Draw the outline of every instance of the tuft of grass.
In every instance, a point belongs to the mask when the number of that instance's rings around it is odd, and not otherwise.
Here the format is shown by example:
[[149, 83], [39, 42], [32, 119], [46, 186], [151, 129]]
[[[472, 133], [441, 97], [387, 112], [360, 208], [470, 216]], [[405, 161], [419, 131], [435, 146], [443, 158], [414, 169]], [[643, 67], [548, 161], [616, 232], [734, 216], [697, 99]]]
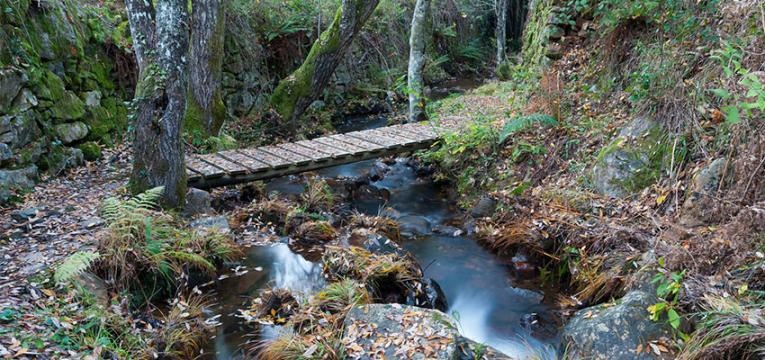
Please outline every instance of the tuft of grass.
[[338, 238], [338, 233], [327, 221], [309, 221], [299, 225], [293, 235], [298, 241], [311, 244], [318, 243], [326, 243]]
[[684, 348], [677, 358], [681, 360], [714, 359], [761, 359], [765, 354], [765, 313], [761, 300], [752, 302], [742, 302], [732, 297], [726, 298], [714, 296], [706, 296], [704, 310], [696, 315], [699, 319], [696, 331], [692, 333]]
[[385, 236], [389, 239], [397, 242], [400, 238], [400, 228], [398, 222], [388, 217], [382, 216], [373, 216], [357, 213], [351, 217], [348, 227], [351, 228], [367, 228], [372, 230], [381, 235]]
[[333, 313], [350, 310], [354, 306], [362, 304], [366, 304], [370, 302], [370, 295], [364, 286], [350, 279], [345, 279], [331, 284], [320, 291], [314, 296], [314, 300], [321, 310]]
[[306, 190], [301, 196], [302, 204], [307, 211], [312, 212], [318, 212], [330, 210], [334, 204], [334, 196], [330, 187], [324, 179], [312, 178], [306, 186]]

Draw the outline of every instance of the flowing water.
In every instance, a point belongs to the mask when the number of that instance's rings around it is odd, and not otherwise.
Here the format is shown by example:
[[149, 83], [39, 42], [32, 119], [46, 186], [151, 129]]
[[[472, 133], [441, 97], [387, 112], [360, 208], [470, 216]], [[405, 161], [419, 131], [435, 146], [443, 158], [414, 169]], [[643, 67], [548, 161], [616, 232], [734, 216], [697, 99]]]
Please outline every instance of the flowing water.
[[[540, 336], [520, 324], [529, 319], [549, 318], [550, 308], [543, 303], [544, 294], [539, 290], [532, 290], [519, 287], [525, 281], [514, 276], [508, 261], [495, 255], [478, 245], [472, 237], [463, 235], [461, 230], [448, 226], [462, 217], [447, 192], [427, 180], [418, 179], [416, 172], [405, 159], [397, 159], [389, 168], [383, 179], [370, 185], [388, 192], [387, 201], [373, 198], [355, 201], [351, 204], [356, 210], [375, 216], [383, 210], [398, 219], [402, 226], [403, 239], [400, 245], [414, 256], [424, 269], [425, 276], [432, 278], [440, 284], [449, 305], [448, 311], [458, 319], [461, 334], [471, 339], [491, 346], [515, 358], [552, 359], [557, 358], [555, 349], [558, 339], [554, 333]], [[323, 283], [320, 266], [292, 252], [285, 243], [273, 246], [253, 247], [243, 264], [250, 270], [246, 275], [220, 281], [217, 289], [219, 305], [215, 312], [221, 315], [222, 324], [215, 339], [210, 359], [236, 359], [237, 350], [247, 339], [247, 331], [232, 314], [245, 307], [248, 299], [257, 296], [258, 290], [270, 286], [282, 287], [304, 294], [320, 288]], [[322, 170], [317, 173], [324, 178], [361, 176], [376, 164], [371, 160]], [[288, 194], [301, 193], [304, 185], [287, 178], [273, 179], [267, 186], [268, 190]], [[385, 118], [368, 118], [361, 121], [351, 121], [341, 131], [348, 131], [385, 125]]]

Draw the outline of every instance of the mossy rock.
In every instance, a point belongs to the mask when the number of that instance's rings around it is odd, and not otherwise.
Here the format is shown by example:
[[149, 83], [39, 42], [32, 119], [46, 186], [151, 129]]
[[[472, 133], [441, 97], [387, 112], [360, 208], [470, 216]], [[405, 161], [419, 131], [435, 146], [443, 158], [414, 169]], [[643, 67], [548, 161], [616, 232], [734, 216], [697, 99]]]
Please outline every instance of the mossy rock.
[[55, 102], [61, 99], [65, 96], [66, 90], [64, 82], [58, 75], [50, 71], [46, 71], [42, 77], [39, 84], [35, 87], [35, 92], [38, 97], [43, 100], [48, 100], [52, 102]]
[[84, 117], [85, 113], [85, 104], [76, 94], [70, 91], [65, 91], [65, 92], [62, 98], [53, 103], [53, 105], [50, 109], [51, 114], [54, 119], [61, 120], [75, 120]]
[[85, 160], [92, 161], [98, 160], [102, 155], [101, 147], [95, 142], [90, 141], [79, 145], [76, 147], [81, 150], [85, 159]]
[[101, 104], [103, 105], [92, 107], [84, 120], [90, 128], [90, 133], [86, 139], [100, 142], [110, 147], [113, 142], [113, 135], [123, 130], [127, 127], [127, 108], [115, 98], [110, 97], [102, 99]]
[[596, 159], [591, 175], [592, 188], [603, 194], [614, 197], [625, 197], [639, 192], [658, 181], [671, 162], [674, 155], [674, 164], [682, 163], [685, 152], [685, 141], [676, 142], [666, 135], [661, 126], [655, 122], [646, 118], [638, 117], [620, 132], [619, 136], [600, 151]]

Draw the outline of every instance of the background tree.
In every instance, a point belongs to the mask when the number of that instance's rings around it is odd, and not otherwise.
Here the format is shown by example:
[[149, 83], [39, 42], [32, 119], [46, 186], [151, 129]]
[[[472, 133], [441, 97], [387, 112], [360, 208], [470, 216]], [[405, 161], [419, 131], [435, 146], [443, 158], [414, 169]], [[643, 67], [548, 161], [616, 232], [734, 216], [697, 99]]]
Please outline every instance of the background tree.
[[221, 85], [224, 52], [225, 20], [225, 11], [228, 0], [206, 0], [192, 2], [191, 27], [191, 38], [189, 50], [189, 92], [187, 102], [184, 130], [194, 136], [200, 136], [204, 138], [218, 135], [226, 117], [226, 109], [223, 99]]
[[140, 193], [150, 188], [164, 186], [163, 206], [176, 207], [183, 203], [186, 189], [186, 177], [183, 144], [181, 136], [183, 115], [185, 111], [187, 85], [185, 60], [188, 52], [188, 2], [184, 0], [158, 0], [154, 9], [151, 0], [125, 0], [139, 68], [139, 81], [137, 85], [133, 102], [134, 150], [130, 188], [133, 193]]
[[496, 59], [498, 72], [507, 60], [507, 53], [506, 49], [507, 37], [507, 22], [508, 0], [495, 0], [496, 26], [495, 32], [497, 45], [496, 48]]
[[294, 72], [280, 82], [271, 98], [271, 105], [280, 114], [284, 120], [294, 124], [312, 102], [318, 98], [328, 83], [335, 70], [342, 60], [353, 40], [378, 5], [379, 0], [342, 0], [340, 7], [337, 11], [334, 19], [328, 29], [324, 31], [314, 43], [304, 63]]
[[423, 94], [424, 83], [423, 78], [423, 72], [425, 64], [425, 52], [428, 38], [430, 35], [431, 13], [431, 0], [417, 0], [412, 20], [410, 39], [410, 52], [408, 70], [409, 112], [409, 122], [421, 121], [426, 119], [425, 106], [425, 100]]

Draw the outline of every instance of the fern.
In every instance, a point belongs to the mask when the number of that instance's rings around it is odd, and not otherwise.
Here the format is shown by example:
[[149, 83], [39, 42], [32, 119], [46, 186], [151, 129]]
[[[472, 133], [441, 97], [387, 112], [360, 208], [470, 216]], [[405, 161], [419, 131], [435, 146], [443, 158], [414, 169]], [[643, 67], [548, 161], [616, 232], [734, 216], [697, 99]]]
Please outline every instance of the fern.
[[104, 200], [101, 210], [101, 214], [107, 222], [111, 224], [119, 222], [126, 219], [134, 219], [136, 215], [142, 215], [148, 211], [156, 208], [161, 197], [164, 191], [164, 187], [158, 187], [150, 189], [127, 200], [122, 200], [115, 198], [108, 198]]
[[91, 251], [80, 251], [70, 256], [60, 265], [57, 268], [54, 275], [54, 279], [56, 283], [65, 283], [71, 280], [89, 268], [92, 263], [100, 257], [99, 253]]
[[514, 118], [507, 122], [500, 134], [499, 143], [502, 144], [507, 140], [507, 138], [516, 133], [524, 130], [537, 123], [546, 126], [558, 126], [558, 121], [551, 116], [543, 114], [531, 114], [533, 115], [522, 116]]
[[188, 252], [180, 251], [169, 251], [163, 254], [168, 258], [183, 265], [184, 264], [197, 268], [209, 274], [215, 274], [216, 268], [212, 263], [200, 255]]

